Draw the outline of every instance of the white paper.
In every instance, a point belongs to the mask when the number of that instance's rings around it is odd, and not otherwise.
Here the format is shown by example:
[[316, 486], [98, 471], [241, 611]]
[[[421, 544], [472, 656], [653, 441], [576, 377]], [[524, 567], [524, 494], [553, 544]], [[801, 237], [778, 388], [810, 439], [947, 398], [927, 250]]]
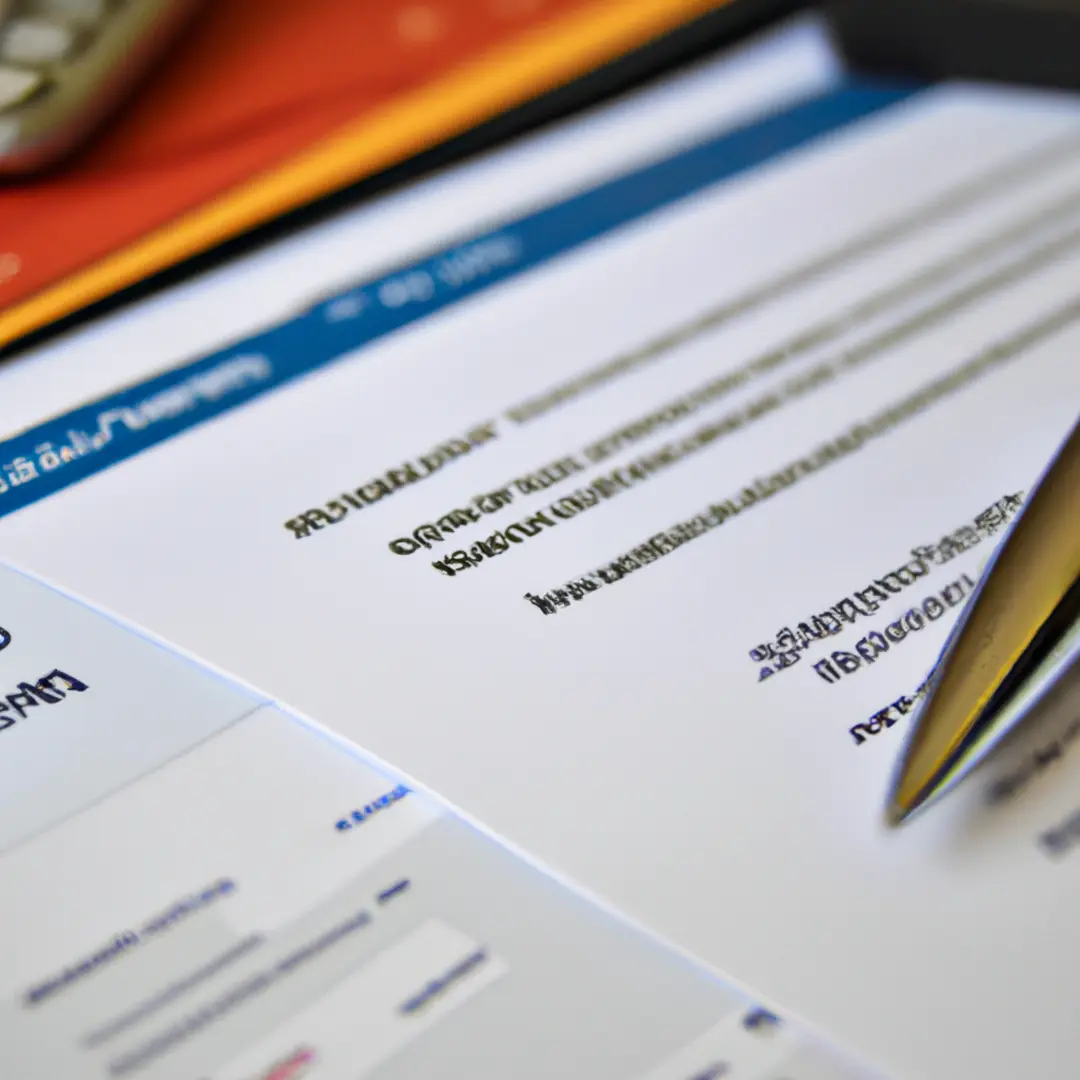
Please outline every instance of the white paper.
[[717, 1051], [716, 1038], [700, 1039], [722, 1025], [724, 1062], [745, 1072], [766, 1052], [799, 1080], [815, 1076], [805, 1051], [824, 1056], [827, 1080], [868, 1075], [799, 1026], [769, 1018], [755, 1002], [543, 874], [438, 804], [273, 704], [32, 579], [0, 567], [5, 683], [0, 694], [0, 819], [0, 1075], [29, 1080], [54, 1078], [272, 1080], [303, 1075], [319, 1080], [433, 1078], [570, 1075], [586, 1061], [591, 1076], [617, 1080], [680, 1055]]

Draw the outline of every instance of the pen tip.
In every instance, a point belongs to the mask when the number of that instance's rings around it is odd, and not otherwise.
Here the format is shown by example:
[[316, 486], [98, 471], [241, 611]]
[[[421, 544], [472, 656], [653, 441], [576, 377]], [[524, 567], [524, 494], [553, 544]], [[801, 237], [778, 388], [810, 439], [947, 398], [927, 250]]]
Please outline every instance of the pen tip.
[[902, 824], [908, 817], [912, 809], [901, 806], [898, 802], [890, 800], [886, 807], [884, 816], [886, 825], [891, 828], [895, 828]]

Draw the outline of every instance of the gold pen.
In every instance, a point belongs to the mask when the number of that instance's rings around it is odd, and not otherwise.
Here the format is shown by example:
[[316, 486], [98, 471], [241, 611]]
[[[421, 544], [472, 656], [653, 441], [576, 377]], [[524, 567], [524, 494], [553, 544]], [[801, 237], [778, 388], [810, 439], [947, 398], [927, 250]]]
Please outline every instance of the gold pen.
[[930, 678], [889, 794], [885, 819], [895, 826], [958, 783], [995, 748], [1003, 737], [1026, 719], [1043, 695], [1080, 657], [1080, 422], [1073, 429], [994, 556], [981, 581], [949, 637]]

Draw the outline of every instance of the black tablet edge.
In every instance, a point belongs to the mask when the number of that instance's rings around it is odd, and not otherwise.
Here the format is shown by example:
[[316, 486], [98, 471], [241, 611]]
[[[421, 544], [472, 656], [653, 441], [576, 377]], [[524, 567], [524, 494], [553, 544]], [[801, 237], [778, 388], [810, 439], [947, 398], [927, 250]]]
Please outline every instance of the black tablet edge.
[[826, 6], [827, 22], [839, 52], [853, 69], [930, 80], [954, 78], [1027, 84], [1080, 90], [1080, 3], [1057, 0], [832, 0]]

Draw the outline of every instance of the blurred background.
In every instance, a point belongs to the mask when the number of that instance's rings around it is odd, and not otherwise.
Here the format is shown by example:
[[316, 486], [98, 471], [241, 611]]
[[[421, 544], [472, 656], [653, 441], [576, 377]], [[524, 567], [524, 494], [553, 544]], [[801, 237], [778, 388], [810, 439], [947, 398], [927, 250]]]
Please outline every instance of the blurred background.
[[307, 0], [0, 0], [0, 350], [111, 300], [170, 281], [169, 271], [210, 252], [220, 259], [242, 241], [264, 240], [320, 213], [469, 153], [634, 84], [801, 5], [791, 0]]

